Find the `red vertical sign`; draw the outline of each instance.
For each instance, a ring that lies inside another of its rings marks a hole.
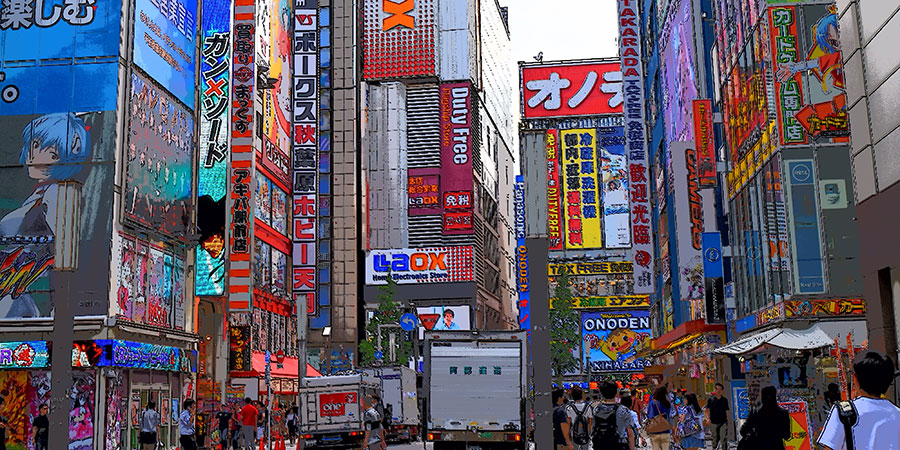
[[[560,175],[558,145],[558,134],[557,130],[547,130],[546,135],[546,141],[548,177],[548,232],[550,244],[549,250],[563,250],[563,237],[561,207],[561,196]]]
[[[713,129],[712,104],[710,99],[693,100],[693,116],[694,124],[697,167],[696,166],[698,180],[701,187],[711,187],[716,185],[716,159]]]

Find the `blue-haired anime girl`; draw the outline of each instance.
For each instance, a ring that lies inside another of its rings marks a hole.
[[[30,283],[46,275],[46,271],[52,265],[54,253],[54,235],[56,221],[58,182],[74,180],[91,157],[91,142],[87,127],[81,119],[70,113],[55,113],[41,116],[31,121],[22,131],[23,144],[18,158],[27,171],[29,177],[37,182],[33,192],[20,207],[6,214],[0,221],[0,243],[4,244],[4,259],[12,252],[22,252],[18,257],[20,264],[32,259],[35,263],[29,273],[24,274],[23,279]],[[42,315],[28,291],[27,284],[0,291],[0,317],[37,317]]]

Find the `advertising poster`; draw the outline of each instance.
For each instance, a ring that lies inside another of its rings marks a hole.
[[[638,352],[650,345],[651,335],[649,309],[642,310],[599,312],[581,312],[583,346],[583,364],[584,368],[591,367],[591,372],[606,372],[643,371],[646,361],[638,356]]]
[[[563,184],[565,189],[564,203],[564,211],[566,234],[565,244],[567,249],[593,249],[602,247],[601,211],[602,207],[602,192],[598,184],[597,149],[597,131],[588,129],[560,130]]]
[[[546,135],[546,146],[548,162],[548,228],[549,250],[563,250],[563,240],[564,226],[561,208],[562,200],[562,189],[560,171],[559,138],[557,130],[547,130]]]
[[[803,126],[797,118],[798,113],[806,101],[806,96],[803,91],[803,74],[793,70],[801,59],[798,41],[798,25],[799,19],[796,6],[788,5],[769,7],[769,33],[774,54],[773,69],[776,74],[775,86],[776,102],[780,132],[780,140],[782,145],[806,144],[808,140]]]
[[[708,187],[715,186],[717,180],[716,167],[716,151],[714,138],[714,134],[712,110],[712,101],[709,99],[693,100],[694,140],[697,158],[697,167],[698,181],[702,187]]]
[[[95,409],[95,371],[90,370],[73,372],[73,385],[70,402],[69,439],[68,450],[93,450],[94,430],[97,419],[94,415]]]
[[[437,32],[438,0],[409,0],[403,1],[363,0],[362,22],[363,78],[367,80],[372,79],[416,77],[437,75],[437,67],[435,51],[436,45],[420,45],[425,42],[438,43]]]
[[[466,331],[471,330],[470,308],[467,306],[439,306],[437,307],[417,307],[417,314],[423,327],[427,331],[444,331],[461,330]]]
[[[467,82],[462,83],[441,84],[440,89],[441,166],[441,182],[444,235],[461,235],[473,233],[472,218],[474,201],[473,196],[473,159],[471,128],[472,123],[471,112],[471,85]]]
[[[623,100],[621,91],[622,75],[619,62],[611,62],[536,65],[523,67],[521,71],[523,112],[526,119],[573,116],[582,116],[621,113]]]
[[[746,385],[746,380],[732,380],[731,384],[732,386],[732,398],[734,402],[734,407],[732,412],[734,416],[734,420],[745,420],[749,418],[750,410],[750,404],[748,392]]]
[[[251,327],[248,325],[243,325],[237,326],[233,325],[229,327],[229,370],[234,371],[249,371],[251,367]]]
[[[184,292],[177,292],[185,287],[179,282],[176,268],[184,266],[183,259],[168,250],[120,232],[115,242],[117,250],[116,258],[118,265],[116,295],[119,317],[126,320],[151,325],[165,327],[183,328],[184,324],[183,310]],[[180,319],[176,314],[178,301],[182,303]]]
[[[790,280],[791,261],[788,234],[788,220],[786,215],[782,173],[781,155],[774,155],[766,165],[765,174],[766,187],[765,194],[766,220],[768,228],[767,232],[768,262],[768,269],[776,273],[783,273]]]
[[[265,167],[276,182],[286,187],[290,185],[290,167],[292,105],[291,101],[292,89],[292,79],[291,62],[293,58],[290,42],[294,18],[288,11],[289,1],[264,1],[257,3],[258,20],[265,23],[258,25],[261,32],[264,28],[268,33],[260,33],[259,39],[266,39],[264,48],[268,58],[266,62],[269,69],[269,77],[273,79],[270,89],[263,90],[263,145],[257,150],[257,158],[260,164]]]
[[[387,277],[391,276],[397,284],[464,282],[472,281],[474,276],[473,255],[473,246],[452,246],[450,247],[438,247],[384,250],[372,250],[367,253],[365,268],[367,285],[378,285],[387,284]]]
[[[528,266],[527,249],[526,244],[525,189],[524,180],[522,175],[517,175],[515,187],[515,213],[516,247],[516,281],[518,296],[518,318],[520,329],[526,330],[530,330],[530,320]]]
[[[695,69],[696,65],[695,61],[696,57],[692,9],[693,1],[679,1],[674,4],[674,16],[667,20],[660,33],[660,56],[661,62],[660,66],[663,101],[666,106],[664,118],[668,143],[694,140],[692,101],[698,97],[697,87],[694,80],[698,79]]]
[[[705,286],[705,310],[707,323],[725,323],[724,266],[722,256],[722,239],[719,232],[706,232],[702,234],[703,248],[703,266]]]
[[[177,98],[192,110],[194,109],[195,73],[195,47],[194,38],[196,34],[197,0],[135,0],[134,38],[133,43],[135,63],[155,80],[165,87]]]
[[[703,264],[701,253],[702,249],[702,221],[699,227],[700,232],[698,236],[694,212],[697,208],[701,207],[702,202],[697,201],[698,191],[696,182],[689,184],[688,154],[693,152],[693,142],[676,142],[671,146],[672,167],[672,178],[674,182],[674,195],[675,217],[678,252],[678,269],[680,300],[704,300],[704,287]],[[691,197],[692,186],[696,197]]]
[[[224,294],[225,280],[225,204],[227,164],[226,160],[229,152],[228,115],[230,85],[228,65],[230,60],[230,3],[223,0],[204,0],[202,4],[202,36],[200,70],[200,123],[197,207],[197,225],[200,243],[196,250],[195,294],[199,296],[218,296]]]
[[[649,158],[644,118],[645,104],[643,69],[641,61],[641,33],[638,6],[628,0],[618,0],[619,39],[624,102],[623,108],[626,132],[626,145],[629,169],[631,221],[634,267],[634,294],[653,294],[655,290],[654,283],[654,244],[651,238],[651,215],[650,192]]]
[[[180,240],[187,239],[193,206],[192,189],[192,171],[194,155],[193,135],[194,131],[193,115],[173,101],[169,95],[157,89],[152,83],[133,71],[131,78],[129,130],[123,192],[124,214],[127,219],[146,228]]]
[[[572,298],[572,303],[571,307],[575,309],[594,309],[627,308],[635,308],[642,307],[649,308],[650,304],[648,295],[636,295],[632,296],[626,295],[614,295],[612,296],[604,296],[576,297]],[[553,302],[556,298],[550,298],[550,308],[553,309]]]
[[[784,160],[787,179],[788,207],[792,214],[789,215],[789,227],[791,234],[791,250],[793,257],[794,292],[799,295],[825,292],[824,267],[822,256],[822,248],[814,168],[814,160]]]
[[[409,216],[427,215],[438,215],[442,213],[441,204],[441,198],[440,169],[436,168],[408,168],[408,212]]]
[[[779,406],[788,412],[790,417],[790,422],[791,438],[784,441],[786,449],[797,450],[812,450],[811,441],[814,435],[810,422],[806,402],[798,401],[800,402],[779,402]]]
[[[631,244],[631,236],[628,194],[629,190],[627,162],[627,157],[625,153],[625,144],[624,127],[598,128],[598,168],[602,176],[602,194],[603,216],[605,243],[605,248],[628,248]]]

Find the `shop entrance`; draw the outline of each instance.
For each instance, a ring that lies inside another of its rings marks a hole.
[[[179,401],[177,396],[172,396],[169,383],[133,383],[130,391],[131,413],[131,418],[129,434],[130,450],[140,450],[139,436],[141,429],[141,418],[150,401],[155,403],[157,411],[160,415],[160,429],[158,440],[164,449],[174,448],[178,445],[176,433],[171,430],[177,430],[177,419],[179,411]]]

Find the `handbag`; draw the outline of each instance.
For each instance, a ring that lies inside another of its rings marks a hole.
[[[759,445],[756,428],[754,424],[750,423],[746,423],[741,429],[741,438],[738,443],[737,450],[756,450]]]
[[[657,415],[649,419],[645,425],[646,431],[651,434],[661,433],[671,431],[671,425],[667,418],[662,415],[657,402],[651,402],[651,406],[656,406]]]
[[[679,427],[678,432],[678,437],[685,437],[693,435],[702,431],[703,430],[702,425],[698,417],[694,413],[691,406],[687,406],[686,417]]]

